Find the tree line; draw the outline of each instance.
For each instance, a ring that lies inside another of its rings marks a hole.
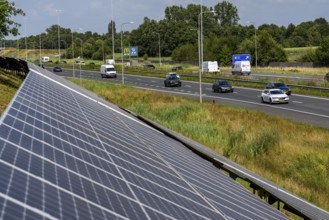
[[[165,17],[158,21],[145,17],[142,24],[135,30],[122,32],[124,46],[138,46],[139,57],[154,57],[159,55],[159,42],[161,56],[170,57],[176,61],[198,61],[198,40],[200,33],[200,23],[202,19],[203,52],[204,60],[216,60],[222,65],[230,65],[232,54],[241,53],[248,53],[252,55],[252,65],[256,63],[256,52],[258,65],[267,65],[271,62],[287,62],[287,55],[284,48],[301,47],[309,47],[307,54],[297,60],[301,62],[316,62],[322,65],[329,65],[329,23],[323,18],[319,18],[312,21],[303,22],[297,25],[290,24],[286,27],[273,24],[262,24],[257,27],[257,21],[244,24],[239,23],[238,8],[229,2],[223,1],[211,7],[203,6],[201,14],[200,5],[190,4],[185,7],[173,5],[165,8]],[[79,56],[84,58],[100,60],[107,58],[112,58],[112,26],[115,40],[114,45],[115,53],[121,53],[121,32],[117,31],[115,21],[110,21],[108,25],[108,32],[104,34],[93,33],[89,30],[83,33],[54,25],[46,29],[45,33],[34,36],[23,37],[16,41],[6,42],[21,48],[33,48],[54,49],[59,47],[66,50],[65,57],[70,58]],[[2,35],[10,34],[17,35],[17,28],[9,29],[7,25],[1,22],[0,26]],[[11,10],[4,17],[13,14],[23,14],[24,12],[11,6]],[[60,31],[60,41],[58,44],[58,27]],[[0,20],[6,22],[3,17],[1,12]]]

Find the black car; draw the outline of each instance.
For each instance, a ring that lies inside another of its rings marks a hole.
[[[172,69],[172,71],[176,71],[184,69],[181,67],[183,66],[173,66]]]
[[[179,75],[175,73],[169,73],[168,75],[167,73],[166,79],[164,81],[164,86],[166,87],[177,86],[181,87],[182,85]]]
[[[53,72],[62,72],[62,68],[60,66],[56,66],[53,68]]]
[[[143,64],[142,67],[144,68],[148,68],[155,69],[155,66],[152,64]]]
[[[233,92],[234,90],[233,86],[226,80],[216,80],[213,84],[212,86],[213,92]]]
[[[324,81],[325,79],[328,83],[329,81],[329,72],[327,73],[326,74],[324,78]]]
[[[291,95],[291,90],[285,83],[281,82],[269,82],[268,84],[267,82],[266,89],[278,89],[282,90],[285,94],[290,95]]]

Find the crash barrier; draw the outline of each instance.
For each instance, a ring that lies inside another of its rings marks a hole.
[[[8,57],[0,57],[0,68],[10,72],[23,78],[25,78],[27,75],[29,71],[28,65],[26,61]]]

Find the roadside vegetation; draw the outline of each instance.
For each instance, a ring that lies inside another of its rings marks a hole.
[[[10,73],[0,69],[0,115],[2,115],[2,113],[6,108],[12,98],[13,97],[20,86],[21,82],[22,84],[22,79]]]
[[[219,104],[207,103],[199,104],[196,100],[137,89],[131,87],[97,81],[83,80],[71,80],[74,82],[98,94],[109,101],[159,123],[192,139],[227,157],[245,167],[324,209],[329,210],[329,130],[289,121],[278,117],[270,116],[263,113]]]

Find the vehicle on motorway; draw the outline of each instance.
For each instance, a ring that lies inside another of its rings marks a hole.
[[[232,66],[232,75],[238,74],[243,75],[250,75],[251,73],[251,66],[250,61],[236,61]]]
[[[203,72],[211,73],[215,73],[220,72],[220,67],[219,69],[218,62],[216,61],[204,61],[202,64],[202,68]]]
[[[181,67],[183,66],[173,66],[172,69],[172,71],[176,71],[184,69]]]
[[[56,66],[53,68],[53,72],[62,72],[62,68],[60,66]]]
[[[233,86],[226,80],[218,80],[214,81],[212,86],[213,92],[233,92],[234,90]]]
[[[114,65],[110,65],[105,64],[101,65],[100,69],[101,75],[102,78],[107,77],[105,78],[110,77],[116,78],[117,76],[116,71]]]
[[[326,74],[324,78],[324,81],[325,79],[328,83],[329,81],[329,72],[327,73]]]
[[[171,72],[167,74],[166,77],[164,81],[164,86],[166,87],[177,86],[181,87],[182,85],[179,75],[175,73]]]
[[[44,69],[45,68],[43,64],[38,64],[38,66]]]
[[[291,90],[285,83],[281,82],[269,82],[268,84],[267,82],[266,89],[278,89],[282,90],[285,94],[290,95],[291,95]]]
[[[148,68],[155,69],[155,66],[152,64],[143,64],[142,67],[144,68]]]
[[[271,104],[276,103],[289,103],[289,96],[282,91],[283,90],[277,89],[266,89],[262,91],[261,96],[261,102],[266,102]]]

